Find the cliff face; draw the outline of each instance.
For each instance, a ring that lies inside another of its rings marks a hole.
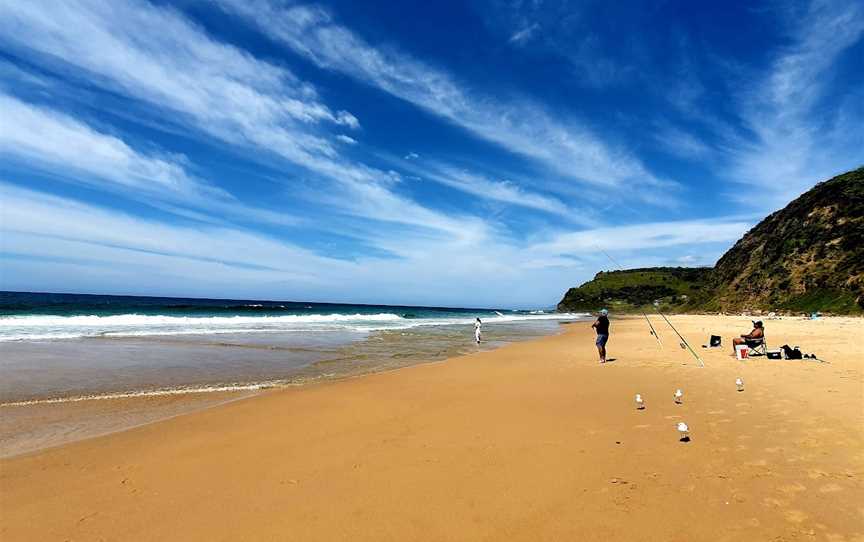
[[[821,183],[792,202],[787,207],[770,215],[739,240],[716,264],[709,283],[712,296],[704,308],[725,310],[757,309],[803,311],[816,310],[841,313],[864,312],[864,167]]]
[[[598,273],[593,280],[567,292],[557,308],[562,311],[595,310],[606,305],[625,311],[659,300],[663,308],[675,311],[705,311],[774,310],[796,312],[820,311],[845,314],[864,313],[864,167],[820,183],[782,209],[770,215],[751,230],[720,258],[713,269],[657,268]]]

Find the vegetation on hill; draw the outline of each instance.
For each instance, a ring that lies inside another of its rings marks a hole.
[[[594,279],[568,291],[558,306],[559,311],[585,311],[606,307],[620,311],[632,311],[659,300],[661,310],[678,312],[695,311],[736,311],[750,310],[852,314],[864,312],[864,167],[819,184],[758,224],[721,257],[714,268],[651,268],[597,273]]]
[[[782,209],[770,215],[751,230],[718,260],[711,277],[709,288],[713,295],[703,306],[709,310],[769,309],[794,312],[819,311],[837,313],[854,313],[864,311],[864,167],[820,183]]]
[[[604,307],[619,312],[631,312],[657,302],[667,310],[680,310],[689,305],[693,299],[700,299],[705,295],[702,291],[709,277],[711,268],[659,267],[617,271],[599,272],[593,279],[576,288],[569,289],[558,306],[558,311],[589,311]]]

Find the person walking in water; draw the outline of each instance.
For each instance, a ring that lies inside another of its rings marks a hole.
[[[595,343],[597,347],[601,364],[606,363],[606,346],[609,336],[609,329],[610,325],[608,317],[608,312],[606,309],[602,309],[592,326],[596,331],[597,336]]]
[[[481,340],[481,331],[482,323],[481,319],[477,316],[474,326],[474,331],[475,339],[477,344],[480,344]]]

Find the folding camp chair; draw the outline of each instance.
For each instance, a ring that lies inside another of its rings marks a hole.
[[[764,336],[756,339],[746,339],[745,343],[748,347],[748,355],[753,356],[759,356],[767,354],[767,343]]]

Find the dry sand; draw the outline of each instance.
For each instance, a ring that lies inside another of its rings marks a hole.
[[[599,366],[587,323],[573,324],[565,334],[492,351],[345,381],[273,392],[126,431],[0,461],[0,540],[38,540],[643,540],[864,540],[864,326],[859,319],[766,321],[769,345],[797,344],[831,362],[753,360],[742,363],[731,358],[728,350],[699,349],[711,331],[729,338],[749,330],[747,318],[674,317],[673,321],[706,360],[701,370],[661,321],[654,320],[666,347],[660,349],[639,319],[614,320],[609,350],[616,362]],[[680,443],[674,425],[683,419],[691,426],[692,442]],[[638,391],[646,398],[647,410],[636,411],[633,398]],[[675,406],[671,395],[678,386],[684,390],[684,404]],[[737,393],[734,382],[741,375],[746,391]]]

